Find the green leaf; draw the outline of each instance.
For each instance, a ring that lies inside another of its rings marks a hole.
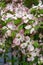
[[[16,35],[16,32],[14,31],[12,31],[11,36],[13,39]]]
[[[30,13],[34,15],[36,14],[36,18],[37,16],[38,15],[43,14],[43,9],[39,9],[37,10],[36,8],[32,8],[31,10],[30,8]]]
[[[24,3],[23,3],[26,7],[31,8],[33,4],[36,5],[40,4],[39,3],[39,0],[24,0]]]
[[[6,21],[6,24],[12,21],[11,17],[10,19],[9,17]]]
[[[38,27],[43,29],[43,26],[40,26]]]
[[[29,24],[32,24],[36,21],[33,20],[29,20]]]
[[[39,45],[37,41],[35,41],[33,45],[35,48],[39,47]]]
[[[31,14],[35,15],[36,13],[36,9],[32,8],[30,11]]]
[[[26,28],[24,27],[28,24],[23,23],[23,28]]]
[[[33,4],[36,5],[40,4],[39,3],[39,0],[33,0]]]
[[[12,37],[7,37],[9,38],[6,38],[5,44],[5,48],[3,48],[7,51],[6,52],[10,51],[8,50],[11,46],[12,41]]]
[[[41,9],[39,10],[40,14],[43,14],[43,9]]]
[[[33,0],[32,1],[30,0],[24,0],[24,3],[23,3],[26,7],[30,8],[32,6]]]
[[[39,38],[39,34],[35,34],[33,37],[34,40],[38,40]]]
[[[22,19],[20,18],[16,19],[18,20],[14,20],[14,24],[17,25],[21,23],[22,21]]]
[[[36,56],[33,62],[34,63],[38,63],[38,57]]]
[[[26,55],[22,55],[22,59],[20,63],[22,65],[28,65],[28,62],[26,60]]]
[[[2,21],[1,19],[0,23],[3,27],[4,26],[6,25],[5,21]]]
[[[23,29],[23,24],[21,24],[18,28],[19,30]]]
[[[5,13],[7,13],[13,14],[15,13],[9,10]]]
[[[37,26],[34,27],[35,30],[38,30],[39,28],[38,24]]]
[[[5,44],[3,42],[1,46],[0,44],[0,48],[2,48],[2,50],[5,46]]]
[[[5,2],[0,2],[0,7],[4,8],[6,6]]]
[[[42,22],[39,23],[42,24],[43,24],[43,20]]]
[[[27,35],[31,34],[30,33],[30,30],[25,30],[24,34]]]
[[[4,35],[7,30],[6,29],[2,29],[2,35]]]
[[[28,62],[25,61],[24,63],[23,61],[23,65],[28,65]]]

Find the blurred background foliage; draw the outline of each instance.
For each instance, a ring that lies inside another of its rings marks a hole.
[[[39,4],[39,0],[23,0],[23,4],[27,7],[29,8],[32,7],[33,3],[35,5],[37,5]],[[7,3],[12,2],[12,0],[1,0],[0,6],[4,7],[6,2]],[[20,1],[18,0],[17,0],[18,2]],[[43,1],[43,0],[42,0],[42,1]]]
[[[33,5],[31,4],[38,5],[39,4],[39,0],[24,0],[24,5],[29,8]]]

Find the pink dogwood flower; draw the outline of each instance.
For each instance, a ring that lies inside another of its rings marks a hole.
[[[11,30],[15,30],[16,28],[16,26],[11,22],[10,21],[7,25],[7,27],[11,29]]]
[[[14,38],[13,43],[18,46],[19,44],[20,46],[20,40],[18,38]]]

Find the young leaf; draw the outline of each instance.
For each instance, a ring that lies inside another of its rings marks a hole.
[[[25,30],[24,35],[29,35],[30,34],[30,30]]]
[[[22,21],[22,19],[20,18],[16,19],[18,20],[14,20],[14,24],[17,25],[21,23]]]
[[[16,33],[15,31],[12,31],[11,36],[13,39],[15,37]]]
[[[36,5],[40,4],[39,3],[39,0],[24,0],[24,5],[29,8],[31,8],[33,4]]]
[[[41,9],[39,10],[40,14],[43,14],[43,9]]]
[[[40,4],[39,3],[39,0],[33,0],[33,4],[36,5]]]
[[[36,9],[32,8],[30,11],[31,14],[35,15],[36,13]]]
[[[23,29],[23,24],[18,27],[19,30]]]
[[[32,24],[36,21],[33,20],[29,20],[29,24]]]
[[[0,7],[4,8],[6,6],[5,2],[0,2]]]
[[[9,17],[6,21],[6,24],[12,21],[11,17],[10,19]]]
[[[39,47],[39,45],[37,41],[35,41],[33,45],[35,48]]]
[[[1,19],[0,23],[3,27],[4,26],[6,25],[5,21],[2,21]]]

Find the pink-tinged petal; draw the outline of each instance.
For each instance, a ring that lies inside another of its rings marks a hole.
[[[28,36],[26,36],[26,40],[30,40],[30,37]]]
[[[31,59],[29,58],[27,58],[27,61],[31,61]]]
[[[34,57],[29,57],[31,58],[27,58],[27,61],[33,61],[34,59]]]
[[[13,41],[14,44],[18,46],[19,44],[20,46],[20,40],[17,38],[16,37]]]
[[[15,30],[16,28],[16,26],[11,22],[10,21],[7,25],[7,27],[11,29],[11,30]]]
[[[27,48],[27,50],[32,51],[34,50],[34,46],[31,44],[29,44]]]
[[[24,30],[22,30],[24,29],[20,30],[20,34],[24,34]]]
[[[28,36],[25,37],[25,42],[30,43],[30,37]]]

